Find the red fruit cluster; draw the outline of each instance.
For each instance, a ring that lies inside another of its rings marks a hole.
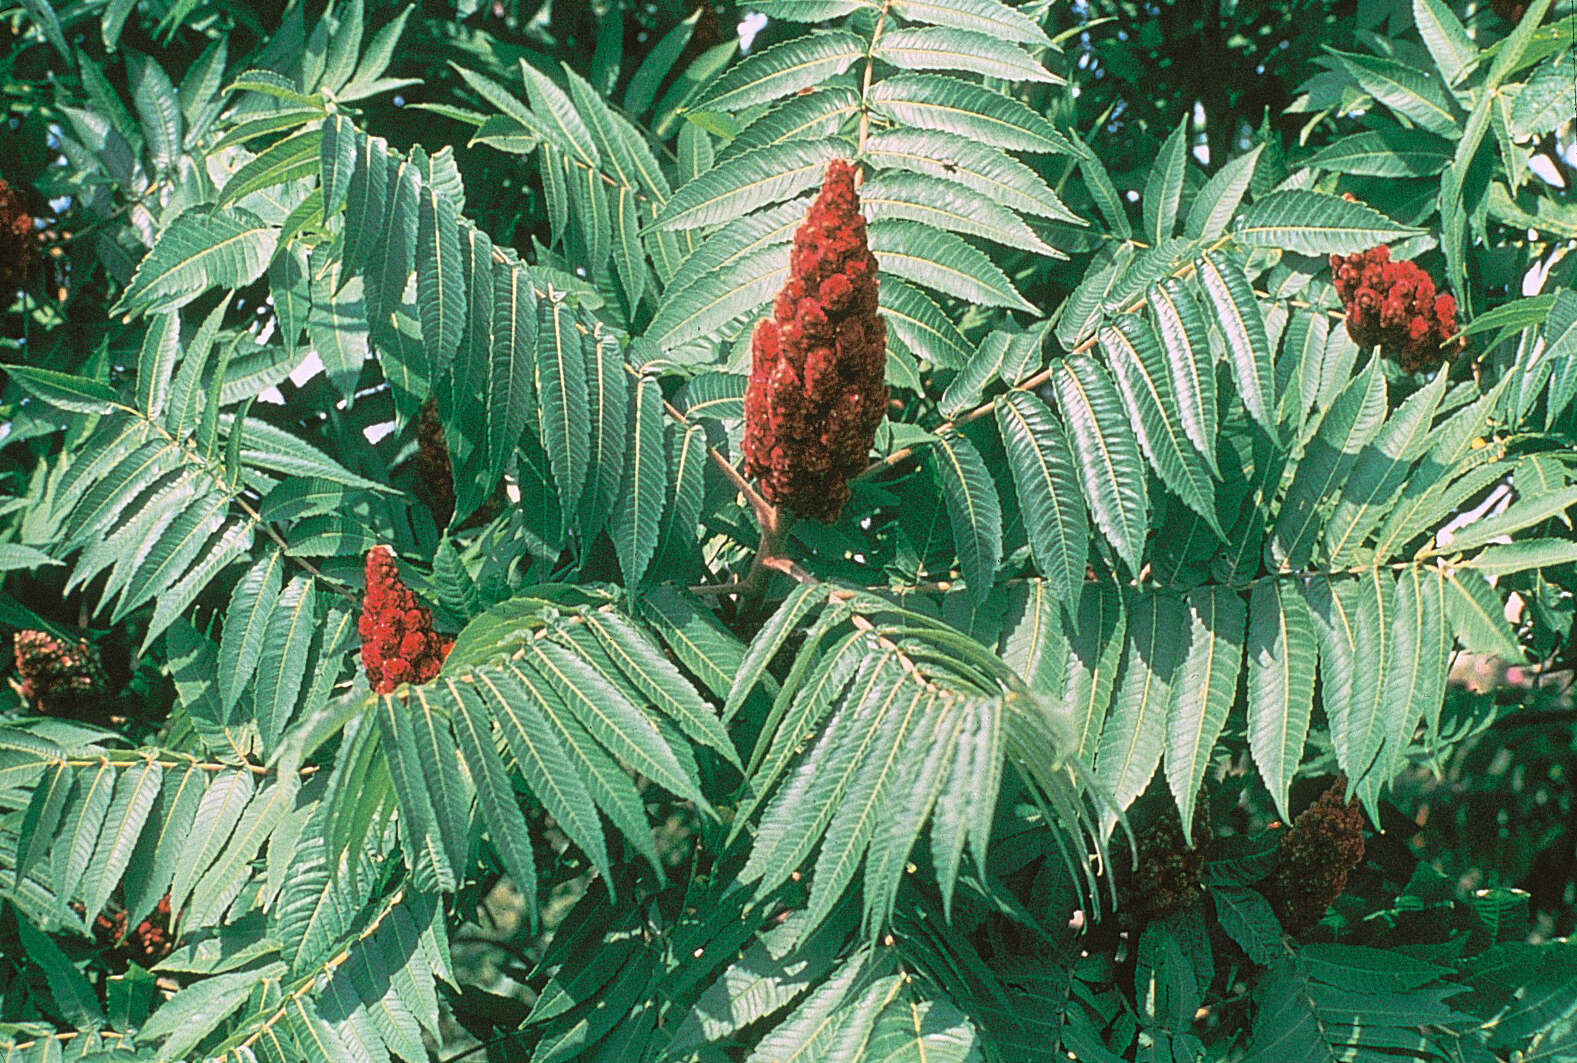
[[[453,514],[455,499],[449,452],[444,436],[436,401],[430,397],[421,408],[418,424],[416,466],[422,489],[426,495],[436,521],[441,528],[447,526]]]
[[[1344,305],[1349,336],[1362,347],[1380,346],[1384,354],[1396,360],[1406,372],[1413,372],[1441,363],[1466,343],[1460,338],[1446,347],[1447,342],[1456,332],[1456,302],[1450,294],[1437,294],[1433,279],[1411,262],[1390,262],[1388,248],[1383,245],[1349,256],[1331,255],[1330,260],[1335,286]]]
[[[21,681],[20,692],[24,700],[38,711],[47,715],[73,715],[109,691],[107,678],[101,664],[97,647],[85,640],[69,644],[42,631],[24,630],[15,634],[13,645],[16,668]]]
[[[379,546],[367,552],[365,573],[366,591],[358,629],[363,640],[361,659],[372,689],[377,693],[389,693],[402,683],[424,684],[436,676],[454,642],[434,632],[430,611],[418,603],[414,595],[401,581],[394,559],[388,548]]]
[[[127,913],[124,909],[99,914],[93,925],[94,938],[101,947],[117,948],[125,959],[150,969],[174,949],[174,938],[171,932],[171,902],[168,892],[161,899],[155,909],[128,934],[127,929],[128,922]]]
[[[1284,928],[1294,934],[1305,932],[1320,921],[1332,902],[1344,891],[1350,871],[1362,861],[1365,849],[1362,815],[1357,802],[1344,799],[1346,779],[1340,778],[1298,817],[1279,842],[1277,866],[1264,890]]]
[[[877,311],[877,262],[869,250],[851,166],[841,159],[830,163],[821,190],[794,239],[788,281],[775,299],[772,318],[759,322],[752,340],[753,365],[745,398],[744,458],[746,474],[758,479],[763,497],[806,516],[831,522],[849,498],[848,480],[863,469],[889,396],[885,383],[886,324]]]
[[[26,211],[22,197],[4,181],[0,179],[0,296],[8,301],[11,294],[24,286],[38,258],[38,242],[32,218]]]
[[[1518,23],[1528,6],[1525,0],[1491,0],[1491,9],[1501,18],[1512,23]]]

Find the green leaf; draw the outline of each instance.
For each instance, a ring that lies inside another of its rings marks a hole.
[[[536,924],[535,904],[537,881],[528,826],[517,802],[497,749],[490,722],[477,695],[468,686],[458,685],[452,680],[439,680],[447,689],[456,710],[453,716],[454,730],[476,789],[479,809],[487,826],[493,846],[497,849],[507,872],[520,885],[528,901],[528,920]]]
[[[1130,570],[1138,573],[1147,533],[1149,506],[1145,467],[1135,440],[1127,424],[1116,389],[1100,365],[1086,354],[1069,356],[1053,373],[1052,381],[1069,436],[1085,497],[1095,521]]]
[[[92,987],[84,974],[75,967],[63,951],[50,937],[36,929],[24,915],[16,918],[16,928],[22,949],[27,959],[41,969],[55,1006],[72,1025],[80,1029],[98,1029],[107,1023]],[[47,1057],[47,1050],[40,1058]]]
[[[1453,138],[1459,133],[1457,118],[1458,109],[1442,84],[1430,75],[1392,59],[1341,52],[1326,48],[1366,92],[1398,114],[1430,132]]]
[[[82,770],[78,775],[77,788],[51,855],[53,875],[51,882],[56,888],[56,900],[63,910],[68,898],[76,895],[97,846],[97,840],[112,799],[117,777],[116,771],[105,761]]]
[[[734,66],[711,86],[709,94],[696,106],[709,110],[736,111],[789,96],[845,72],[854,61],[865,56],[865,41],[847,30],[831,29],[797,36],[750,55]]]
[[[1354,663],[1350,709],[1340,727],[1332,720],[1338,762],[1354,785],[1372,772],[1377,775],[1380,783],[1388,781],[1379,758],[1386,735],[1391,730],[1385,692],[1389,674],[1395,666],[1395,636],[1391,633],[1396,620],[1394,581],[1390,574],[1371,568],[1360,576],[1357,583],[1356,610],[1352,619],[1353,645],[1365,655]]]
[[[284,563],[282,551],[273,548],[258,559],[237,583],[227,606],[219,649],[218,685],[222,712],[227,716],[254,674],[263,654],[270,618],[278,606]]]
[[[881,270],[896,274],[904,279],[969,302],[1036,313],[1037,308],[1023,298],[1001,270],[982,253],[952,234],[911,221],[892,220],[872,223],[868,228],[870,248]]]
[[[617,689],[602,679],[587,663],[557,645],[540,640],[527,646],[527,660],[548,679],[578,721],[610,752],[656,784],[683,799],[693,801],[704,810],[710,809],[694,778],[681,763],[655,724]]]
[[[637,384],[635,398],[630,411],[629,447],[619,499],[609,520],[609,527],[626,585],[633,587],[640,582],[656,549],[666,494],[666,454],[663,442],[663,412],[660,385],[653,377],[642,377]]]
[[[1256,298],[1241,268],[1220,252],[1212,252],[1199,262],[1199,279],[1212,307],[1231,356],[1230,363],[1245,408],[1274,441],[1278,437],[1276,417],[1275,378],[1269,342]]]
[[[1161,760],[1167,733],[1167,719],[1185,650],[1190,622],[1181,602],[1168,594],[1143,592],[1130,601],[1125,663],[1110,714],[1102,728],[1095,760],[1095,776],[1111,796],[1116,809],[1103,812],[1103,831],[1109,832],[1117,817],[1144,791]]]
[[[1078,224],[1081,220],[1056,195],[1035,171],[997,149],[971,138],[939,130],[915,129],[895,129],[873,132],[866,141],[864,159],[877,168],[899,168],[953,180],[1014,211]]]
[[[1195,809],[1204,775],[1234,699],[1242,667],[1247,613],[1239,593],[1230,587],[1196,587],[1187,597],[1188,623],[1187,650],[1174,684],[1173,701],[1168,714],[1165,754],[1165,774],[1178,808],[1186,839],[1191,840]]]
[[[1497,577],[1533,569],[1542,569],[1577,562],[1577,542],[1553,538],[1538,538],[1517,542],[1489,546],[1461,564],[1488,577]]]
[[[189,832],[182,836],[179,859],[175,863],[170,893],[172,913],[179,914],[198,879],[216,859],[254,794],[254,787],[249,773],[242,771],[220,773],[205,789],[192,820]]]
[[[90,914],[102,911],[111,894],[119,884],[161,789],[164,773],[157,763],[145,762],[124,768],[116,785],[114,798],[106,813],[88,874],[84,878],[82,890],[84,910]]]
[[[714,749],[736,767],[740,767],[737,752],[714,711],[644,633],[617,612],[588,614],[585,624],[619,668],[651,702],[693,740]]]
[[[488,695],[493,713],[512,755],[527,784],[571,840],[605,876],[609,875],[608,853],[587,776],[570,758],[577,748],[564,742],[554,730],[563,730],[562,718],[569,714],[560,697],[533,671],[507,666],[502,672],[487,669],[476,673],[477,688]]]
[[[1248,683],[1248,738],[1252,756],[1284,822],[1292,821],[1287,802],[1290,785],[1300,763],[1311,716],[1316,660],[1316,629],[1304,597],[1278,580],[1269,579],[1258,582],[1251,593],[1247,637]]]
[[[975,602],[983,601],[993,585],[1002,552],[1002,516],[1000,504],[990,474],[978,452],[963,435],[945,431],[934,439],[938,477],[947,506],[964,582]]]
[[[1467,652],[1492,654],[1514,663],[1523,659],[1523,653],[1511,628],[1504,616],[1504,605],[1485,578],[1475,572],[1447,572],[1444,578],[1442,592],[1444,610],[1456,640]]]
[[[630,386],[616,338],[594,331],[582,344],[586,362],[586,386],[589,403],[589,430],[587,487],[582,499],[581,522],[583,534],[593,536],[601,529],[618,497],[624,469]]]
[[[961,368],[970,358],[969,345],[953,323],[931,298],[919,290],[895,278],[883,278],[879,288],[881,312],[887,326],[890,343],[897,343],[906,348],[917,358],[943,368]]]
[[[865,94],[865,102],[877,113],[902,125],[939,130],[975,139],[999,149],[1068,155],[1083,154],[1044,117],[1011,96],[962,80],[939,74],[901,73],[878,82]]]
[[[1321,531],[1326,551],[1333,562],[1342,563],[1354,559],[1366,538],[1390,508],[1407,481],[1411,467],[1431,441],[1430,429],[1450,373],[1441,369],[1430,384],[1414,393],[1380,428],[1371,442],[1363,447],[1340,484],[1340,498]]]
[[[1380,427],[1387,409],[1386,380],[1373,359],[1367,368],[1350,382],[1325,416],[1298,464],[1291,486],[1287,490],[1271,537],[1270,558],[1283,569],[1301,569],[1307,564],[1321,527],[1322,505],[1327,497],[1342,489],[1358,457]]]
[[[548,297],[537,304],[536,357],[543,445],[548,454],[559,495],[567,513],[572,511],[579,501],[590,457],[590,433],[585,358],[573,315],[561,297],[550,291]]]
[[[1392,631],[1391,667],[1386,675],[1383,694],[1388,723],[1385,779],[1393,776],[1403,763],[1403,757],[1421,720],[1434,735],[1445,694],[1452,637],[1446,626],[1440,570],[1409,566],[1398,574],[1396,586],[1396,616]]]
[[[1064,84],[1063,79],[1049,72],[1027,53],[1008,40],[975,30],[946,27],[889,29],[876,39],[872,55],[901,69],[962,71],[1005,80]]]
[[[689,43],[700,14],[697,10],[669,30],[647,54],[636,69],[626,89],[623,104],[624,111],[633,116],[642,115],[650,108],[662,83],[672,71],[673,67]]]
[[[1165,357],[1155,333],[1143,319],[1127,315],[1100,333],[1100,345],[1111,368],[1138,442],[1162,481],[1202,518],[1221,539],[1226,537],[1216,519],[1213,485],[1204,462],[1186,438],[1165,365]]]
[[[1076,607],[1085,572],[1089,535],[1088,518],[1077,485],[1072,457],[1063,428],[1040,399],[1028,391],[1012,390],[996,403],[996,413],[1032,552],[1037,566],[1057,598],[1071,610]]]
[[[1151,245],[1157,245],[1173,235],[1180,202],[1187,161],[1188,120],[1186,115],[1161,146],[1155,164],[1150,168],[1142,197],[1143,231]]]
[[[268,619],[254,693],[254,716],[266,748],[272,749],[294,712],[305,677],[313,631],[318,623],[315,582],[308,576],[297,576],[285,587]]]
[[[970,236],[982,237],[1007,247],[1027,250],[1053,257],[1066,257],[1044,242],[1014,213],[960,184],[924,174],[894,170],[886,172],[867,181],[860,188],[861,207],[872,223],[880,224],[892,219],[911,221]]]
[[[320,129],[304,129],[271,145],[233,172],[225,183],[220,205],[231,204],[253,193],[272,188],[319,172],[321,165],[321,148],[322,133]]]
[[[1282,248],[1307,255],[1348,254],[1365,250],[1375,245],[1418,235],[1421,231],[1398,223],[1367,205],[1332,194],[1303,189],[1289,189],[1271,193],[1258,199],[1243,212],[1233,232],[1235,238],[1246,245]]]
[[[1456,85],[1468,69],[1478,61],[1479,53],[1460,20],[1443,0],[1413,0],[1412,9],[1415,24],[1443,79],[1448,86]]]
[[[760,628],[734,670],[722,713],[723,721],[729,721],[744,704],[749,694],[763,679],[772,660],[800,622],[825,597],[825,589],[813,583],[803,583],[798,585]]]
[[[174,85],[160,65],[154,59],[128,52],[127,64],[133,98],[145,144],[157,170],[166,171],[173,165],[181,150],[183,125],[181,109]]]
[[[1495,539],[1556,518],[1564,519],[1567,511],[1577,504],[1577,485],[1571,485],[1550,492],[1519,500],[1500,513],[1474,521],[1450,536],[1445,545],[1435,552],[1463,552],[1490,542]]]
[[[112,313],[141,313],[179,308],[212,288],[243,288],[261,277],[274,251],[279,230],[263,224],[256,216],[238,208],[191,210],[178,216],[162,231],[149,254],[142,260]]]
[[[1519,139],[1553,131],[1577,109],[1577,58],[1568,51],[1552,56],[1534,71],[1511,102],[1509,122],[1511,133]]]
[[[809,141],[791,141],[755,149],[719,165],[676,190],[651,223],[656,230],[691,229],[733,219],[743,213],[790,198],[821,182],[829,161],[848,156],[849,146],[840,139],[833,138]]]
[[[8,365],[6,371],[8,376],[36,398],[54,407],[69,412],[98,415],[107,413],[120,404],[119,394],[106,384],[66,373],[26,366]]]
[[[1262,143],[1224,164],[1219,171],[1208,179],[1194,200],[1185,223],[1185,234],[1203,240],[1214,240],[1223,234],[1236,214],[1250,183],[1263,147]]]
[[[453,359],[459,347],[466,316],[466,279],[461,259],[459,225],[456,206],[432,184],[424,182],[420,187],[418,203],[418,227],[416,241],[417,309],[427,354],[428,371],[434,376]]]
[[[1427,132],[1386,125],[1380,129],[1350,134],[1334,141],[1314,154],[1308,162],[1308,166],[1346,174],[1387,177],[1421,177],[1439,173],[1452,159],[1452,149],[1449,142]]]
[[[1171,277],[1164,284],[1150,288],[1147,298],[1166,357],[1166,363],[1183,430],[1214,475],[1220,476],[1215,454],[1218,419],[1215,357],[1203,315],[1197,302],[1182,281]]]
[[[434,709],[429,688],[425,685],[415,689],[409,710],[412,724],[412,741],[420,762],[426,766],[425,775],[439,836],[451,867],[464,870],[469,854],[469,811],[475,794],[470,778],[462,773],[460,757],[447,714]]]
[[[1031,46],[1048,46],[1052,43],[1035,18],[997,0],[894,0],[892,10],[905,20],[928,23],[968,30]]]
[[[532,379],[538,313],[531,284],[522,266],[512,264],[493,267],[493,297],[492,339],[483,395],[487,462],[487,483],[495,483],[503,473],[526,424],[534,400]]]
[[[664,294],[661,306],[649,325],[646,336],[666,350],[712,334],[744,313],[757,310],[771,301],[775,292],[782,287],[788,268],[790,247],[783,243],[765,247],[734,259],[725,266],[720,266],[686,287],[671,286]],[[715,235],[708,243],[717,242]]]
[[[430,792],[428,774],[431,767],[424,762],[415,741],[414,723],[407,705],[390,694],[376,698],[375,707],[377,724],[400,812],[400,836],[406,862],[413,874],[413,880],[421,889],[447,892],[455,889],[458,883],[456,872],[448,857]]]

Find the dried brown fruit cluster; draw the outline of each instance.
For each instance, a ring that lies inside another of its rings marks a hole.
[[[27,212],[22,197],[4,181],[0,179],[0,297],[8,302],[11,294],[24,286],[38,259],[38,242],[32,218]]]
[[[1388,248],[1382,245],[1348,256],[1330,255],[1334,284],[1343,303],[1349,335],[1362,347],[1379,346],[1385,355],[1397,361],[1405,371],[1415,372],[1445,361],[1466,344],[1462,337],[1448,343],[1456,333],[1456,302],[1452,295],[1437,292],[1433,278],[1411,262],[1390,262]]]
[[[753,364],[745,399],[745,473],[758,479],[763,497],[803,515],[831,522],[849,498],[848,480],[863,469],[889,396],[885,383],[886,324],[877,311],[877,262],[869,250],[851,165],[836,159],[828,167],[821,190],[795,236],[788,281],[776,297],[772,318],[759,322],[752,340]]]
[[[15,634],[13,646],[16,668],[21,681],[20,692],[24,700],[39,712],[48,715],[76,715],[108,693],[108,681],[96,646],[86,640],[69,643],[38,630],[24,630]]]
[[[1191,848],[1185,839],[1180,819],[1174,807],[1168,805],[1152,824],[1136,836],[1137,861],[1131,882],[1122,894],[1134,914],[1142,921],[1159,919],[1193,905],[1204,896],[1199,877],[1204,863],[1203,843],[1210,835],[1208,806],[1202,801],[1196,810],[1193,834],[1196,844]]]
[[[1519,22],[1528,7],[1526,0],[1491,0],[1491,8],[1498,16],[1507,21],[1513,23]]]
[[[416,466],[422,489],[426,495],[436,521],[440,528],[447,526],[453,514],[455,498],[449,452],[444,436],[436,401],[430,398],[422,405],[418,425]]]
[[[375,693],[389,693],[402,683],[418,684],[428,682],[436,676],[454,642],[434,632],[431,612],[421,605],[400,579],[396,563],[389,549],[379,546],[369,551],[366,558],[366,592],[358,629],[363,641],[361,657],[370,685]]]
[[[1264,890],[1285,930],[1296,935],[1306,931],[1318,923],[1335,900],[1344,891],[1349,873],[1364,859],[1363,817],[1356,800],[1349,801],[1344,798],[1346,779],[1341,777],[1298,817],[1279,842],[1277,866]]]

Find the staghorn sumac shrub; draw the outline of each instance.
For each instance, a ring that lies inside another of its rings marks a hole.
[[[15,637],[0,686],[0,1058],[621,1063],[1475,1060],[1569,1056],[1577,901],[1573,622],[1577,617],[1577,263],[1571,111],[1573,0],[1385,0],[1344,5],[1014,0],[283,1],[261,5],[31,0],[4,6],[0,75],[0,640]]]

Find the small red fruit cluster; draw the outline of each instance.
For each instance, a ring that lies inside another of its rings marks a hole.
[[[401,581],[395,560],[388,548],[379,546],[369,551],[366,558],[366,592],[358,629],[363,641],[361,657],[372,690],[377,693],[389,693],[402,683],[424,684],[436,676],[454,642],[435,633],[430,611],[418,603],[414,595]]]
[[[830,523],[836,518],[850,494],[847,481],[863,469],[888,400],[885,378],[886,328],[877,310],[877,262],[869,250],[851,165],[836,159],[828,167],[821,190],[794,238],[788,281],[775,299],[772,318],[759,322],[752,339],[753,364],[745,399],[745,473],[758,479],[765,500]]]
[[[1450,294],[1437,294],[1433,278],[1411,262],[1390,262],[1388,247],[1381,245],[1351,256],[1330,255],[1334,284],[1345,308],[1348,333],[1361,347],[1379,346],[1385,355],[1395,359],[1404,370],[1412,373],[1441,363],[1466,344],[1460,337],[1448,344],[1456,331],[1456,301]]]
[[[24,700],[39,712],[48,715],[77,715],[93,701],[108,694],[108,683],[96,646],[86,640],[69,643],[38,630],[23,630],[14,635],[13,645],[16,669],[21,681],[20,692]]]
[[[175,942],[171,929],[171,897],[167,892],[151,912],[128,935],[128,914],[122,906],[104,910],[96,917],[91,928],[95,942],[123,965],[128,961],[150,969],[173,951]],[[82,902],[73,902],[71,906],[80,916],[84,910]]]
[[[22,197],[4,181],[0,179],[0,297],[9,302],[10,295],[24,286],[38,259],[38,242],[32,218],[27,212]]]
[[[1356,800],[1345,800],[1346,779],[1341,777],[1295,820],[1279,842],[1277,864],[1265,891],[1283,927],[1296,936],[1317,924],[1337,897],[1344,892],[1349,874],[1363,859],[1365,850],[1362,814]]]

